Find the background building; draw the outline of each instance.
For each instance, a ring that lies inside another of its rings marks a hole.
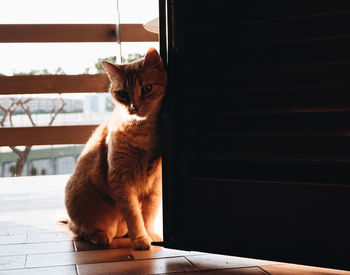
[[[26,164],[23,171],[23,176],[38,175],[52,175],[67,174],[72,173],[77,159],[83,149],[84,145],[75,145],[59,146],[37,146],[33,147],[30,153]],[[0,177],[9,177],[13,176],[15,166],[17,157],[13,152],[8,149],[7,148],[6,152],[0,152]]]
[[[84,146],[85,145],[56,145],[54,146],[33,146],[31,150],[23,170],[22,176],[39,175],[45,175],[68,174],[72,172],[75,166],[76,161]],[[113,100],[109,93],[104,93],[100,94],[92,94],[81,97],[81,99],[74,99],[64,98],[65,106],[55,119],[53,125],[66,125],[99,124],[105,121],[109,118],[114,107]],[[55,104],[61,107],[62,102],[56,98],[36,97],[27,103],[33,119],[38,126],[43,126],[47,125],[51,118],[50,113]],[[8,147],[0,147],[0,177],[9,177],[14,175],[14,169],[16,165],[17,155]],[[18,108],[12,117],[14,127],[32,126],[28,116],[21,108]],[[11,103],[11,97],[0,97],[0,106],[7,108]],[[9,127],[10,125],[8,118],[4,126]],[[2,114],[0,114],[1,120]]]

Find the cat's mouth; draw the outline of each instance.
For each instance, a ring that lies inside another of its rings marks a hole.
[[[126,109],[128,109],[129,115],[133,119],[139,120],[143,120],[146,119],[146,115],[141,112],[138,106],[132,104]]]
[[[140,114],[138,109],[130,108],[128,108],[128,110],[129,116],[131,120],[136,120],[138,121],[146,119],[146,117],[144,117]]]
[[[129,115],[130,119],[131,120],[142,121],[146,119],[146,117],[139,116],[138,114],[131,114]]]
[[[141,112],[130,112],[129,108],[123,108],[119,110],[119,115],[121,115],[125,121],[142,121],[146,119],[147,117],[147,115],[143,115],[139,113]]]
[[[130,109],[129,107],[129,111],[128,109],[130,115],[138,115],[138,110]]]

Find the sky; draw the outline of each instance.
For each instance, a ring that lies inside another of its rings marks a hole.
[[[96,61],[100,58],[117,55],[119,51],[116,43],[4,43],[0,43],[0,74],[11,75],[15,72],[28,72],[33,69],[40,70],[45,68],[54,73],[56,68],[61,67],[66,74],[77,74],[85,72],[85,68],[91,68],[91,73],[94,73],[93,68]],[[116,23],[117,9],[117,0],[5,0],[0,1],[0,24],[53,24]],[[158,15],[158,0],[119,0],[120,23],[145,23],[157,17]],[[158,42],[139,43],[128,43],[122,43],[122,55],[126,56],[130,53],[139,53],[144,54],[150,46],[158,48]]]

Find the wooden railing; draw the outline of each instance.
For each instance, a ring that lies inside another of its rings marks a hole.
[[[145,30],[142,24],[120,24],[118,33],[120,37],[117,37],[117,26],[113,24],[4,24],[0,26],[0,43],[28,43],[67,42],[145,42],[158,41],[158,35]],[[106,92],[108,89],[108,77],[104,74],[98,74],[94,75],[50,75],[0,76],[0,95],[56,93],[95,93]],[[81,125],[77,126],[48,126],[26,127],[4,127],[0,128],[0,146],[33,145],[66,144],[78,144],[85,143],[91,133],[98,125]]]
[[[0,43],[10,43],[33,42],[37,43],[42,42],[116,42],[118,38],[116,30],[116,25],[112,24],[4,24],[0,26]],[[158,35],[145,30],[142,24],[119,24],[119,40],[122,42],[137,42],[158,41]]]

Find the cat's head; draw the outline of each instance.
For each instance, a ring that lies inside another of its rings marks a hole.
[[[135,115],[140,118],[146,118],[150,115],[157,113],[160,107],[162,98],[164,97],[167,80],[167,76],[161,59],[158,53],[154,48],[150,48],[147,53],[144,59],[127,64],[113,64],[102,60],[102,64],[111,82],[110,91],[117,104],[131,115]]]

